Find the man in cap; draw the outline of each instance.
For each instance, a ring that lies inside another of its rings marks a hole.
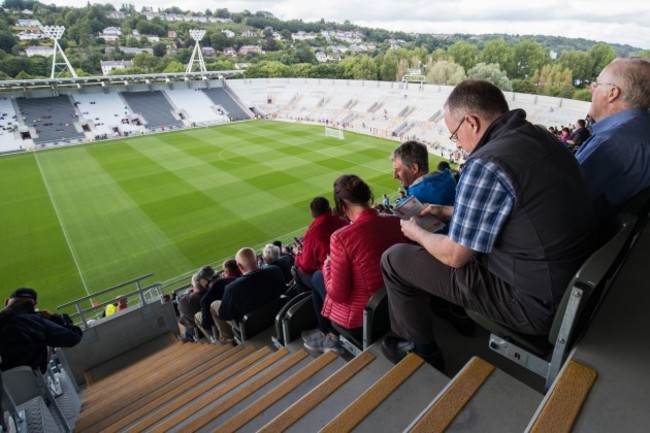
[[[37,297],[36,291],[30,288],[19,288],[14,291],[6,301],[4,307],[0,312],[0,346],[1,370],[7,370],[18,366],[25,365],[45,373],[49,359],[51,347],[71,347],[79,343],[82,337],[82,330],[73,324],[69,316],[54,314],[44,311],[36,311]]]

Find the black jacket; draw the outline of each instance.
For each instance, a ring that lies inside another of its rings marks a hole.
[[[48,354],[47,347],[70,347],[79,343],[82,337],[82,330],[78,327],[71,324],[69,318],[54,314],[49,320],[34,310],[31,304],[20,304],[7,307],[0,312],[0,343],[1,369],[6,370],[23,365],[29,366],[35,369],[40,369],[43,373],[47,370]]]

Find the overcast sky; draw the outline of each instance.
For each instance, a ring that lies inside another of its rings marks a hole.
[[[297,19],[313,22],[322,19],[343,23],[346,19],[357,25],[409,32],[482,34],[487,33],[536,34],[578,37],[605,42],[626,44],[650,50],[650,7],[647,0],[624,0],[616,2],[600,0],[546,0],[542,1],[466,0],[298,0],[117,0],[94,1],[90,3],[112,3],[118,8],[125,3],[134,4],[139,11],[142,6],[149,6],[156,9],[177,6],[184,10],[204,11],[208,9],[226,8],[231,12],[252,11],[269,11],[282,20]],[[72,6],[85,6],[88,0],[40,0],[44,3]]]

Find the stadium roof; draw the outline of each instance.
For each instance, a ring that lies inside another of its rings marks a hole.
[[[112,85],[148,84],[156,82],[173,82],[229,78],[233,76],[243,74],[244,70],[225,70],[223,71],[213,71],[184,73],[137,74],[129,75],[91,76],[72,78],[74,77],[65,77],[53,79],[47,78],[40,78],[20,80],[4,80],[0,81],[0,92],[43,88],[75,87],[79,88],[100,86],[104,87]]]

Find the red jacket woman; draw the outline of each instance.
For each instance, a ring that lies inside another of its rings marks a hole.
[[[322,311],[323,316],[348,329],[361,327],[363,323],[363,309],[369,299],[383,284],[383,278],[380,266],[380,259],[384,251],[394,244],[410,242],[401,231],[399,218],[390,215],[380,214],[371,207],[373,200],[372,194],[367,184],[356,175],[343,175],[337,179],[334,185],[334,197],[336,205],[336,213],[350,220],[351,224],[334,232],[330,239],[330,258],[323,267],[323,274],[326,290],[326,295]]]

